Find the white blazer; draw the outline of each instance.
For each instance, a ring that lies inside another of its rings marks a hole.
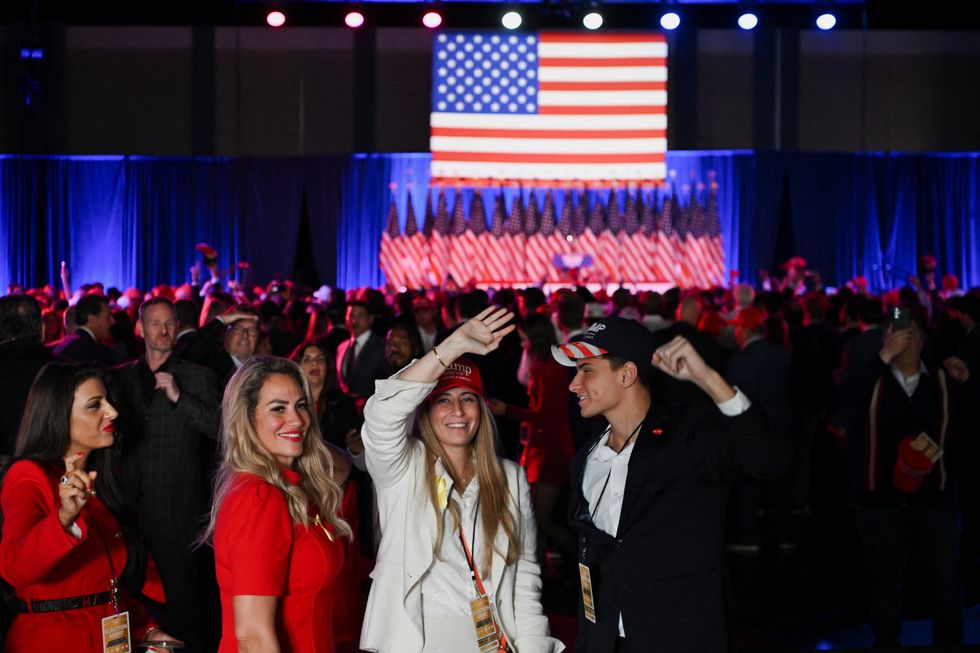
[[[363,624],[360,648],[376,653],[417,653],[424,647],[421,580],[433,563],[437,522],[425,483],[425,451],[423,442],[409,436],[416,410],[435,385],[392,378],[376,382],[376,392],[368,401],[364,410],[365,421],[361,434],[365,446],[367,466],[376,488],[382,536]],[[516,562],[508,566],[496,550],[507,551],[507,538],[501,531],[497,534],[492,555],[490,580],[502,629],[517,653],[558,653],[564,649],[563,644],[550,636],[548,622],[542,611],[540,568],[536,560],[536,530],[528,483],[523,469],[511,460],[502,460],[511,496],[518,497],[519,514],[514,515],[522,549]],[[435,464],[436,478],[445,478],[447,497],[453,484],[440,458]]]

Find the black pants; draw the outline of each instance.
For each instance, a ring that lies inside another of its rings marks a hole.
[[[956,511],[952,504],[927,505],[856,506],[857,525],[868,579],[871,623],[877,645],[897,645],[902,617],[902,587],[907,565],[915,565],[929,581],[933,623],[933,645],[962,645],[964,636],[963,603],[959,579],[958,533]]]

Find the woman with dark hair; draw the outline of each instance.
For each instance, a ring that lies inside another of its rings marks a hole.
[[[120,487],[117,477],[121,439],[115,431],[116,410],[109,401],[101,372],[57,361],[44,366],[33,383],[21,424],[15,456],[4,476],[0,496],[3,523],[0,544],[0,574],[14,592],[19,611],[3,646],[8,653],[67,650],[97,653],[103,651],[103,633],[107,626],[125,633],[130,640],[177,641],[149,622],[137,597],[163,602],[163,589],[135,528],[135,516]]]
[[[290,354],[289,359],[298,364],[306,374],[314,400],[314,406],[321,434],[327,442],[343,449],[348,448],[348,439],[359,430],[362,420],[354,400],[348,395],[342,392],[339,385],[333,356],[321,345],[314,341],[304,341]]]
[[[558,506],[561,492],[569,483],[569,470],[573,452],[573,447],[569,417],[569,378],[566,370],[552,356],[551,347],[558,344],[554,328],[549,318],[541,313],[527,316],[519,330],[520,341],[529,359],[529,408],[524,408],[491,398],[489,405],[494,414],[522,421],[521,429],[523,446],[520,462],[526,471],[538,519],[539,535],[539,557],[542,561],[548,540],[558,548],[569,566],[576,557],[575,537],[566,524]]]
[[[313,399],[308,381],[295,363],[278,357],[256,356],[246,361],[231,377],[222,401],[222,462],[217,474],[213,507],[203,540],[213,539],[222,610],[221,653],[248,652],[334,653],[333,619],[335,583],[344,556],[340,538],[351,538],[351,529],[339,513],[342,499],[341,484],[349,471],[334,463],[334,456],[321,437],[312,410]]]

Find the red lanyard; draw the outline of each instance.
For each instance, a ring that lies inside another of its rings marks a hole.
[[[459,531],[459,536],[471,573],[471,577],[479,594],[483,596],[487,595],[478,570],[466,541],[463,531],[462,524],[460,524]],[[499,622],[496,627],[499,635],[499,651],[508,651],[509,649],[506,637]],[[475,537],[475,533],[476,515],[474,515],[474,522],[473,537]]]

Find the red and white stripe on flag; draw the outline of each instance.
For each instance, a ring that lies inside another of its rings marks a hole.
[[[628,180],[658,180],[666,177],[667,117],[667,42],[663,35],[649,32],[597,34],[550,32],[520,36],[490,32],[449,32],[436,36],[433,72],[433,110],[431,114],[431,174],[434,180],[472,181],[490,179],[530,180],[538,183],[577,180],[601,185]]]

